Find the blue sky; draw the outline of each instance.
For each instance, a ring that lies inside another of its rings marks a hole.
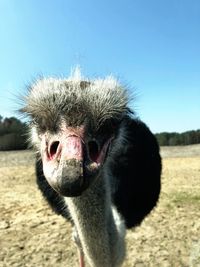
[[[200,128],[200,0],[187,0],[120,0],[116,1],[68,0],[0,0],[0,114],[4,116],[18,115],[13,111],[18,107],[16,95],[23,92],[26,85],[31,82],[33,78],[41,74],[49,76],[68,76],[75,65],[80,65],[84,75],[90,77],[102,77],[112,74],[118,77],[121,81],[129,86],[136,98],[132,105],[139,117],[146,122],[153,132],[172,131],[181,132]]]

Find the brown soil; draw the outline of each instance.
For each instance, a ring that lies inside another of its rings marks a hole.
[[[22,151],[20,152],[0,152],[0,247],[0,266],[5,267],[21,267],[25,266],[30,267],[65,267],[78,266],[76,248],[71,238],[71,225],[61,217],[54,214],[43,199],[35,183],[34,164],[34,157],[31,151]],[[162,191],[159,203],[152,213],[145,220],[141,226],[127,232],[127,256],[125,261],[123,267],[187,267],[200,267],[200,155],[200,146],[184,147],[184,152],[179,148],[163,148],[161,152],[164,157],[163,162]]]

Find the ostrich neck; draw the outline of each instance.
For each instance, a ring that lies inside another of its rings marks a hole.
[[[102,177],[98,177],[94,183],[79,197],[73,198],[65,198],[67,204],[74,223],[79,236],[83,251],[86,256],[91,267],[115,267],[118,255],[119,251],[116,251],[120,243],[118,230],[114,220],[110,194],[110,187],[106,179],[102,174]]]

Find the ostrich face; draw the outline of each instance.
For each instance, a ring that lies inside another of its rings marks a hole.
[[[52,133],[48,131],[39,134],[40,144],[40,151],[43,163],[43,171],[46,178],[50,185],[60,194],[67,196],[77,196],[81,194],[99,174],[102,169],[110,143],[113,137],[114,132],[109,131],[106,137],[102,139],[98,134],[92,136],[88,134],[88,128],[85,124],[73,127],[69,127],[63,119],[57,132]]]
[[[32,86],[26,98],[26,105],[22,111],[28,114],[31,120],[31,138],[32,142],[40,153],[43,164],[43,172],[49,184],[60,194],[66,196],[78,196],[82,194],[94,180],[98,178],[103,168],[105,162],[108,155],[109,146],[117,133],[120,122],[128,111],[127,106],[127,98],[126,93],[113,78],[110,77],[104,80],[95,80],[91,82],[87,81],[67,80],[44,79],[39,81]]]

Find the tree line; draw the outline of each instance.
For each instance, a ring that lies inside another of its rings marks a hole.
[[[27,141],[26,143],[27,135],[27,127],[26,123],[21,122],[20,120],[14,117],[6,118],[2,119],[4,118],[0,115],[0,150],[2,151],[11,150],[15,150],[26,149],[27,147]]]
[[[160,146],[175,146],[184,145],[199,144],[200,142],[200,130],[191,130],[193,131],[188,131],[181,133],[171,132],[173,133],[164,132],[156,134],[155,135],[157,139]]]
[[[27,124],[14,117],[6,118],[2,118],[4,117],[0,116],[0,149],[1,151],[10,150],[14,150],[27,149],[28,145],[27,140],[27,135],[28,129]],[[182,133],[181,133],[171,132],[173,133],[165,132],[155,134],[156,137],[160,146],[168,146],[187,145],[196,144],[200,143],[200,130],[195,130],[197,131],[192,130],[194,131],[189,131]]]

